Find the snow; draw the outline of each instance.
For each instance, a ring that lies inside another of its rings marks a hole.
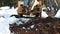
[[[34,28],[34,25],[31,25],[31,28]]]
[[[43,18],[49,17],[48,16],[43,10],[43,9],[47,9],[45,8],[46,7],[42,8],[42,12],[43,13],[41,13]]]
[[[1,8],[0,12],[0,16],[4,16],[6,18],[10,17],[12,14],[16,14],[17,16],[17,8],[13,9],[15,8],[13,6],[11,10],[9,7],[1,7],[0,10]],[[3,9],[2,10],[2,8],[3,8]],[[5,8],[6,8],[6,9],[5,10]]]
[[[11,17],[9,17],[13,14],[16,14],[17,16],[17,8],[19,7],[15,8],[13,6],[11,10],[10,7],[6,6],[4,7],[0,7],[0,34],[10,34],[9,25],[10,24],[11,24],[17,21],[18,20],[20,19],[13,17],[15,16]],[[47,17],[49,16],[44,12],[42,12],[42,16],[46,18]],[[60,11],[59,9],[58,11],[55,17],[56,17],[60,18],[60,13],[59,15]],[[24,21],[25,21],[26,23],[29,19],[20,18]],[[30,26],[33,28],[34,25]],[[20,24],[22,24],[21,21]],[[5,17],[2,17],[3,16]],[[19,23],[18,22],[18,24],[19,24]],[[27,20],[27,21],[26,21],[26,20]]]
[[[60,18],[60,8],[57,12],[57,14],[53,17]],[[42,17],[45,18],[49,16],[43,11],[42,12]],[[42,8],[42,10],[44,9],[46,8]],[[53,8],[52,7],[52,9],[53,9]]]
[[[0,20],[0,34],[9,34],[10,33],[9,28],[9,24],[5,18],[1,17]]]
[[[58,10],[57,15],[56,13],[55,17],[60,18],[60,10]]]
[[[0,7],[1,11],[0,9],[0,34],[10,34],[9,25],[10,24],[14,23],[15,19],[16,20],[18,19],[14,17],[9,17],[13,14],[17,14],[17,8],[13,9],[15,8],[13,6],[11,10],[10,8],[5,6],[6,7]],[[2,17],[3,16],[5,17]]]
[[[3,6],[5,7],[0,7],[0,9],[7,10],[11,8],[8,6]]]

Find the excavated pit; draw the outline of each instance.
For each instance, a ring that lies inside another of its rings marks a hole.
[[[24,23],[22,24],[17,25],[16,23],[12,24],[10,24],[10,29],[11,33],[18,34],[60,34],[60,18],[53,18],[49,17],[45,18],[28,18],[26,19],[31,19],[26,22],[22,22]]]

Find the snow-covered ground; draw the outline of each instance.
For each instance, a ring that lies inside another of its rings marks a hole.
[[[9,17],[13,14],[17,14],[17,10],[16,12],[17,8],[13,9],[15,8],[13,6],[11,10],[10,7],[6,6],[4,7],[0,7],[0,34],[10,34],[9,25],[11,23],[15,23],[13,22],[17,19],[14,17]],[[5,17],[2,17],[3,16]]]
[[[9,25],[10,24],[11,24],[19,20],[20,19],[13,17],[15,16],[11,17],[10,18],[11,15],[16,14],[17,16],[17,8],[13,9],[15,8],[13,6],[11,10],[10,7],[6,6],[4,7],[0,7],[0,34],[10,34]],[[20,18],[21,20],[27,22],[29,19],[24,18]],[[16,24],[18,24],[18,25],[23,23],[20,23],[22,22]]]
[[[0,7],[0,34],[10,34],[9,25],[10,24],[14,23],[16,21],[20,19],[13,17],[15,16],[11,17],[9,17],[13,14],[17,14],[17,8],[13,9],[15,8],[13,6],[11,10],[10,7],[6,6],[4,7]],[[60,11],[59,9],[58,11],[55,17],[56,17],[60,18],[60,13],[59,15]],[[42,16],[44,17],[48,17],[48,15],[44,12],[42,12]],[[21,19],[25,21],[26,19],[25,20],[23,19],[25,18]],[[2,17],[3,16],[5,17]]]

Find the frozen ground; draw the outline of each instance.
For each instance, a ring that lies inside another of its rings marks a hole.
[[[9,25],[10,24],[14,23],[14,21],[20,20],[14,17],[15,16],[11,17],[9,17],[13,14],[17,14],[17,9],[16,7],[15,10],[13,6],[11,10],[10,7],[6,6],[4,7],[0,7],[0,34],[10,34]],[[59,15],[60,11],[60,10],[59,10],[56,15],[55,17],[60,18],[60,13]],[[45,17],[49,16],[44,12],[42,12],[42,16]],[[24,17],[22,20],[23,20],[25,21],[26,19],[24,20]],[[3,16],[5,17],[2,17]]]

